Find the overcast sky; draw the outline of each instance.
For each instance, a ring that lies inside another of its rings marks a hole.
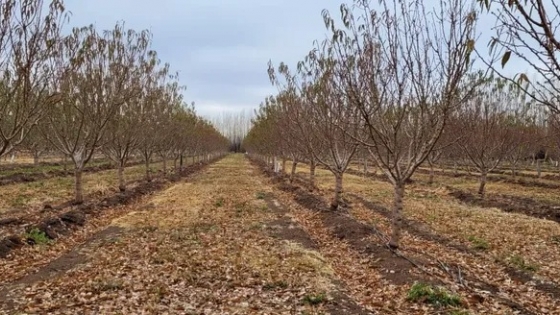
[[[270,58],[275,62],[285,61],[291,64],[297,62],[312,48],[313,40],[324,38],[325,34],[321,13],[324,7],[337,13],[341,0],[207,0],[99,0],[92,1],[76,0],[65,0],[67,9],[72,11],[71,26],[80,26],[93,23],[100,29],[110,28],[119,20],[124,20],[127,27],[137,29],[149,28],[154,34],[153,47],[164,62],[169,62],[173,70],[179,71],[181,83],[187,85],[186,98],[188,102],[195,101],[197,112],[205,116],[226,111],[252,110],[267,96],[277,90],[270,84],[267,73],[267,63]]]
[[[117,21],[124,20],[127,27],[137,29],[150,29],[154,34],[153,47],[164,62],[169,62],[173,70],[179,71],[181,83],[187,85],[186,100],[196,102],[197,113],[206,116],[227,111],[253,110],[268,95],[277,91],[270,84],[267,73],[267,63],[270,58],[276,64],[283,60],[292,66],[312,48],[313,40],[325,38],[326,34],[321,15],[322,9],[327,9],[338,17],[340,3],[345,0],[132,0],[66,0],[67,9],[72,12],[70,26],[81,26],[93,23],[100,29],[112,28]],[[478,28],[488,30],[492,25],[486,21]]]

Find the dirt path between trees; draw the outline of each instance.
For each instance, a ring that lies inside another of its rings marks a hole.
[[[232,155],[210,166],[206,170],[132,205],[117,218],[106,224],[81,245],[76,245],[63,256],[27,276],[0,288],[1,294],[6,296],[2,302],[1,314],[25,313],[32,314],[316,314],[377,314],[357,304],[332,269],[330,263],[316,250],[317,246],[309,236],[288,214],[288,208],[276,198],[271,185],[266,185],[266,179],[240,155]]]

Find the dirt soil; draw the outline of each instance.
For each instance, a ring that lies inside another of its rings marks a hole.
[[[556,204],[551,202],[547,202],[526,197],[515,196],[502,194],[496,194],[488,193],[482,199],[480,196],[448,186],[446,188],[450,191],[449,195],[458,200],[467,204],[488,208],[498,208],[506,212],[511,212],[520,213],[535,217],[554,221],[560,223],[560,204]]]
[[[264,199],[269,209],[277,215],[278,219],[269,223],[268,228],[270,232],[274,237],[295,242],[308,249],[313,250],[317,250],[319,245],[310,237],[304,229],[303,229],[287,215],[288,212],[285,206],[281,204],[272,194],[268,194]],[[335,315],[340,315],[353,314],[360,315],[373,314],[359,305],[345,292],[343,283],[336,280],[337,288],[333,294],[333,299],[329,301],[326,307],[330,314]]]
[[[242,156],[233,156],[217,163],[187,182],[183,181],[155,194],[136,205],[81,245],[72,248],[37,271],[0,287],[0,312],[51,314],[252,314],[360,314],[377,314],[357,304],[346,291],[343,282],[334,277],[327,262],[315,249],[318,245],[290,217],[286,207],[277,200],[268,187],[263,185],[257,171],[251,168]]]
[[[342,208],[335,211],[331,211],[329,206],[324,199],[306,189],[300,187],[287,182],[285,176],[277,175],[272,172],[261,163],[254,160],[252,162],[260,168],[263,172],[269,176],[273,176],[278,188],[283,191],[291,193],[295,201],[302,206],[317,213],[317,217],[328,227],[337,238],[349,243],[353,248],[367,256],[373,256],[377,258],[376,267],[384,271],[384,277],[397,285],[407,284],[411,284],[418,280],[425,280],[410,272],[415,267],[410,261],[396,255],[387,246],[381,242],[375,243],[371,242],[368,237],[381,234],[373,226],[360,223],[354,219]]]
[[[343,208],[331,212],[324,198],[315,193],[286,181],[286,176],[275,174],[262,163],[252,160],[266,175],[273,177],[272,181],[281,190],[292,194],[295,201],[302,206],[312,211],[316,211],[317,215],[336,237],[347,242],[355,249],[379,259],[379,265],[374,267],[384,270],[391,270],[391,273],[385,273],[384,276],[396,285],[409,285],[415,281],[431,282],[437,284],[441,282],[420,275],[410,272],[418,266],[421,270],[425,266],[432,265],[437,261],[437,257],[432,257],[428,254],[421,254],[417,257],[411,256],[398,256],[387,248],[381,237],[379,243],[372,243],[370,235],[382,235],[374,226],[361,223],[356,220]],[[429,241],[437,242],[460,252],[464,252],[477,257],[482,258],[477,252],[462,244],[433,232],[426,225],[405,218],[405,230],[417,236]],[[499,288],[493,284],[477,279],[476,275],[470,275],[464,271],[461,277],[468,281],[472,287],[488,292],[503,303],[523,314],[537,314],[528,310],[515,301],[501,296]],[[560,299],[560,287],[554,283],[545,283],[533,278],[529,273],[506,267],[508,273],[514,281],[522,283],[535,283],[535,288]],[[391,214],[389,210],[379,205],[372,203],[357,195],[350,195],[350,200],[346,200],[345,204],[351,209],[353,202],[361,203],[369,209],[389,218]],[[481,296],[475,294],[473,298],[483,300]],[[447,266],[448,269],[454,266]],[[302,178],[300,181],[305,182]]]

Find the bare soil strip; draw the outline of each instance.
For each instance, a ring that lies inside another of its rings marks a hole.
[[[81,246],[76,246],[66,255],[42,269],[44,274],[30,276],[3,288],[10,295],[2,309],[35,314],[274,314],[375,314],[359,305],[349,296],[327,260],[314,250],[316,246],[306,233],[289,219],[287,207],[278,201],[264,178],[241,155],[232,155],[210,166],[208,170],[130,206],[120,217],[107,224]]]
[[[384,247],[381,236],[386,230],[387,224],[382,228],[376,228],[371,219],[381,220],[372,216],[373,210],[387,222],[388,210],[369,203],[364,210],[364,201],[354,197],[347,201],[346,208],[335,212],[329,211],[324,196],[309,193],[308,188],[289,184],[277,176],[273,181],[280,190],[287,192],[294,201],[305,209],[314,211],[310,214],[300,214],[302,222],[308,222],[307,230],[318,229],[317,224],[307,221],[309,217],[320,220],[329,235],[310,232],[314,239],[333,236],[350,245],[351,249],[360,253],[362,260],[376,259],[376,272],[393,285],[400,287],[401,299],[410,283],[416,280],[435,283],[443,283],[459,292],[466,297],[466,305],[468,309],[499,314],[510,312],[517,314],[552,314],[551,310],[558,306],[558,284],[541,282],[524,273],[503,266],[495,265],[486,271],[483,266],[493,265],[494,261],[486,261],[464,247],[426,229],[426,227],[411,221],[407,223],[405,241],[414,244],[396,254]],[[411,311],[412,305],[394,305],[388,306],[403,312],[408,312],[412,314],[421,313]],[[366,300],[370,297],[360,297],[362,292],[356,291],[359,300]],[[533,299],[546,307],[534,306]],[[389,266],[393,266],[388,273],[383,273]],[[334,246],[331,239],[328,246]],[[273,174],[268,170],[264,170],[269,175]],[[481,261],[473,261],[474,257]],[[446,255],[437,256],[445,252]]]
[[[185,167],[183,171],[164,177],[158,177],[150,182],[140,182],[131,188],[123,192],[118,192],[110,196],[99,198],[93,198],[90,195],[87,202],[79,205],[73,205],[71,201],[52,207],[50,206],[42,211],[31,216],[24,217],[8,218],[13,220],[2,221],[0,235],[4,237],[0,241],[0,259],[5,258],[15,249],[19,248],[25,244],[34,245],[33,241],[23,234],[33,231],[37,233],[44,233],[45,236],[52,240],[68,234],[84,225],[87,220],[94,216],[98,216],[105,209],[128,204],[141,197],[155,191],[162,189],[170,182],[176,182],[182,178],[198,171],[207,164],[196,164]]]

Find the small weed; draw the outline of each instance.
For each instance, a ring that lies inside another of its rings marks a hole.
[[[215,206],[218,207],[222,207],[224,204],[224,200],[221,196],[215,203]]]
[[[468,311],[464,310],[452,310],[447,314],[452,315],[470,315],[470,313]]]
[[[438,306],[461,306],[461,298],[458,296],[450,293],[443,288],[434,286],[427,284],[416,282],[410,289],[408,293],[407,300],[414,302],[421,302]]]
[[[472,244],[472,247],[477,250],[485,250],[489,249],[489,245],[487,241],[485,239],[474,236],[469,236],[468,239]]]
[[[551,237],[551,241],[556,244],[559,245],[560,245],[560,235],[555,235]]]
[[[530,272],[534,272],[538,270],[538,267],[525,261],[525,259],[521,256],[516,254],[509,256],[509,263],[514,266],[522,270],[528,271]]]
[[[327,298],[325,294],[321,293],[322,294],[318,294],[306,295],[303,300],[304,303],[310,305],[318,305],[323,303],[327,301]]]
[[[282,281],[277,281],[270,283],[266,283],[263,287],[264,290],[284,289],[288,288],[288,284],[286,282]]]
[[[266,194],[264,192],[260,191],[256,193],[256,198],[261,200],[264,199],[265,199]]]
[[[43,244],[48,244],[52,241],[51,240],[44,232],[36,228],[30,230],[25,236],[28,241],[32,242],[32,244],[42,245]]]
[[[252,209],[249,208],[247,202],[242,202],[240,203],[236,203],[234,207],[235,207],[236,214],[238,217],[245,212],[250,212]]]

